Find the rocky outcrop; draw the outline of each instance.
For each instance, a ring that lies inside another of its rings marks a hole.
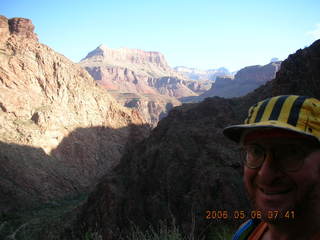
[[[320,39],[309,47],[292,54],[282,64],[281,68],[274,79],[243,97],[230,99],[214,98],[209,98],[199,104],[185,104],[172,110],[167,118],[163,119],[146,140],[136,146],[134,150],[123,157],[120,164],[111,174],[106,176],[89,198],[87,203],[83,208],[78,220],[77,230],[82,226],[81,232],[92,231],[99,232],[104,239],[117,239],[117,234],[126,232],[131,221],[140,228],[145,228],[150,224],[156,227],[160,220],[171,222],[173,218],[176,225],[180,227],[185,234],[194,233],[196,238],[202,236],[219,225],[219,221],[205,221],[205,211],[221,209],[247,209],[240,175],[241,163],[234,144],[222,136],[222,129],[231,124],[237,124],[243,122],[249,107],[256,102],[269,97],[281,94],[296,94],[313,96],[320,99]]]
[[[79,66],[46,46],[38,42],[33,31],[34,27],[30,20],[17,18],[9,19],[1,16],[0,21],[0,150],[0,214],[11,209],[33,204],[37,202],[44,202],[90,190],[101,176],[118,163],[127,146],[142,138],[149,130],[141,126],[146,123],[139,114],[118,104],[115,99],[98,86],[89,74]]]
[[[35,40],[38,40],[38,38],[36,34],[34,32],[34,26],[31,21],[30,19],[20,18],[12,18],[8,20],[10,33],[18,36]]]
[[[5,41],[10,35],[11,34],[17,35],[25,38],[32,39],[37,41],[38,40],[37,36],[34,32],[34,26],[31,21],[31,20],[24,18],[14,18],[8,19],[4,16],[0,16],[0,39],[1,41]]]

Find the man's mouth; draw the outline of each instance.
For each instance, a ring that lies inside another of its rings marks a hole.
[[[264,194],[269,195],[277,195],[289,193],[292,189],[292,188],[285,189],[279,190],[275,190],[260,188],[259,186],[259,190],[263,192]]]

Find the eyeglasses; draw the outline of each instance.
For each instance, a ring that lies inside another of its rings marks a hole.
[[[298,171],[302,167],[304,163],[304,159],[312,152],[319,147],[313,146],[303,146],[300,144],[279,144],[271,148],[265,148],[260,145],[256,144],[250,144],[244,146],[242,150],[242,158],[245,164],[248,168],[255,169],[260,168],[263,164],[267,156],[271,154],[271,157],[280,168],[285,171],[288,172]]]

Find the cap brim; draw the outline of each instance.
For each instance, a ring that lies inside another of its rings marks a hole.
[[[293,126],[292,125],[277,121],[264,121],[266,122],[261,122],[248,124],[234,125],[224,128],[223,133],[226,137],[238,143],[241,141],[241,138],[243,134],[246,130],[263,129],[272,128],[277,128],[291,131],[315,138],[315,136],[306,133]]]

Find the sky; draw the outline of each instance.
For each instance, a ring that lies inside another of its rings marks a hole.
[[[159,1],[145,0],[79,0],[75,1],[71,0],[40,1],[32,0],[1,0],[0,13],[8,18],[17,17],[31,18],[40,41],[77,63],[102,43],[111,48],[119,48],[123,47],[141,49],[145,51],[155,51],[163,53],[170,67],[181,66],[191,67],[205,70],[225,67],[231,71],[235,71],[247,66],[256,65],[265,65],[274,57],[284,61],[291,54],[320,38],[320,0],[314,0],[222,0],[218,1],[212,0],[163,0]]]

